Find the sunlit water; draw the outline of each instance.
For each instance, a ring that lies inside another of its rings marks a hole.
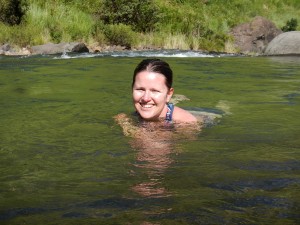
[[[202,55],[192,52],[177,52],[170,54],[155,52],[139,54],[132,52],[112,54],[21,57],[0,57],[0,224],[145,224],[284,224],[300,224],[300,57],[237,57]],[[155,141],[155,131],[151,131],[149,140],[137,141],[123,135],[121,128],[113,121],[113,116],[122,112],[129,114],[133,111],[131,100],[131,78],[133,69],[142,57],[163,57],[173,68],[175,75],[175,92],[186,96],[191,100],[178,103],[181,107],[191,110],[203,109],[207,111],[223,110],[223,116],[215,125],[206,127],[192,138],[175,134],[162,144]]]

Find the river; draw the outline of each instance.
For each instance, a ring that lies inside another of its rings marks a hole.
[[[78,224],[141,224],[145,225],[156,224],[215,224],[274,224],[297,225],[300,221],[300,57],[248,57],[229,55],[214,55],[175,51],[156,51],[152,52],[134,52],[22,57],[0,56],[0,224]],[[138,160],[142,150],[132,146],[130,137],[124,136],[121,129],[112,118],[119,113],[130,114],[133,110],[131,95],[131,81],[134,68],[144,57],[158,57],[167,61],[173,69],[175,93],[187,96],[190,101],[181,101],[178,105],[189,110],[202,110],[212,112],[221,112],[222,116],[216,123],[205,128],[192,139],[183,137],[172,140],[172,144],[162,156],[164,164],[152,163]]]

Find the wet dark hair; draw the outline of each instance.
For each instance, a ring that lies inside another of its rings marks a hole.
[[[172,87],[173,77],[173,73],[169,65],[169,64],[162,60],[158,59],[145,59],[138,64],[134,71],[132,83],[132,87],[134,86],[136,75],[140,72],[145,71],[158,73],[163,75],[166,79],[166,85],[169,89]]]

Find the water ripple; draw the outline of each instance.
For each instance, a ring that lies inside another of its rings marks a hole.
[[[273,191],[288,187],[288,186],[297,184],[298,186],[300,183],[300,179],[292,178],[270,178],[270,179],[242,180],[236,181],[228,184],[224,183],[215,183],[208,185],[208,186],[212,188],[236,192],[237,191],[247,191],[250,189],[259,189],[267,191]]]
[[[60,56],[55,56],[54,59],[62,59],[83,58],[104,57],[164,57],[185,58],[190,57],[197,58],[218,57],[227,57],[242,56],[238,54],[221,53],[213,52],[188,51],[176,50],[148,50],[146,51],[111,51],[96,53],[73,54],[69,54],[65,53]]]
[[[245,170],[256,171],[256,170],[263,171],[299,171],[300,169],[300,162],[296,160],[291,160],[283,162],[267,161],[252,161],[245,163],[237,163],[236,166],[237,168]]]

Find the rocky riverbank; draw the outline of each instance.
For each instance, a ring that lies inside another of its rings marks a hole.
[[[71,42],[69,43],[58,43],[60,44],[49,43],[42,45],[34,46],[30,46],[21,48],[17,46],[12,46],[9,44],[5,44],[1,46],[0,47],[0,55],[13,56],[18,56],[39,55],[50,55],[54,54],[75,53],[94,53],[108,51],[121,51],[126,50],[126,48],[122,46],[100,46],[95,44],[90,46],[85,44],[86,43],[78,42]]]
[[[300,31],[286,32],[284,33],[279,29],[270,21],[262,17],[255,17],[252,21],[240,25],[233,28],[228,34],[233,37],[233,45],[236,54],[251,55],[300,55]],[[162,50],[154,47],[150,48],[129,49],[124,46],[102,46],[97,44],[89,45],[89,46],[81,42],[71,42],[69,43],[61,43],[57,44],[49,43],[41,45],[23,48],[13,47],[8,44],[3,44],[0,48],[0,55],[18,56],[29,55],[45,55],[71,53],[92,53],[112,51],[139,50]]]

